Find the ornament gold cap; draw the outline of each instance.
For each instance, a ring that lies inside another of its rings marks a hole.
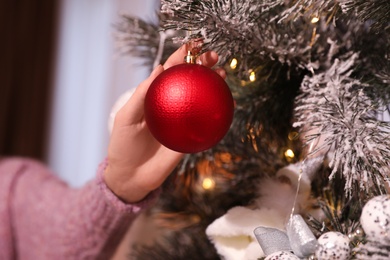
[[[192,64],[196,64],[196,57],[197,56],[193,55],[191,51],[188,51],[187,54],[184,59],[185,63]]]

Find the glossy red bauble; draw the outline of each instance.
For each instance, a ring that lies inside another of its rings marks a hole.
[[[201,65],[184,63],[170,68],[161,73],[152,83],[147,92],[145,102],[145,120],[153,136],[165,146],[173,150],[184,153],[194,153],[206,150],[217,144],[226,134],[230,127],[233,118],[234,110],[234,102],[229,88],[224,79],[211,69]]]

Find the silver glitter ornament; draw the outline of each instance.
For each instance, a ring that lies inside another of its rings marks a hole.
[[[265,255],[270,255],[276,252],[285,251],[291,251],[291,249],[287,235],[284,231],[275,228],[263,227],[257,227],[254,231],[255,236],[259,243]]]
[[[310,229],[304,220],[301,215],[296,214],[292,216],[288,222],[286,227],[291,247],[295,255],[299,257],[305,257],[309,256],[314,253],[316,248],[317,242],[315,237]]]

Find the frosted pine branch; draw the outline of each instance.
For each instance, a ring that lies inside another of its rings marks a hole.
[[[205,41],[205,46],[218,52],[223,62],[229,57],[237,53],[241,53],[244,55],[252,54],[255,50],[255,46],[259,46],[259,39],[255,39],[262,34],[259,32],[262,28],[258,26],[258,20],[261,19],[261,13],[266,9],[271,8],[263,1],[254,0],[238,1],[221,0],[215,1],[194,1],[186,0],[182,1],[166,0],[162,0],[162,11],[172,16],[165,23],[164,28],[170,29],[171,28],[187,31],[192,37],[201,38]]]
[[[308,24],[299,23],[295,24],[280,24],[274,19],[284,7],[284,1],[262,0],[231,0],[197,1],[183,0],[185,1],[162,0],[162,10],[171,17],[164,22],[164,29],[186,30],[194,38],[198,37],[203,38],[206,49],[214,49],[220,56],[221,63],[225,62],[232,57],[238,58],[244,65],[244,70],[255,67],[256,59],[266,59],[279,60],[280,62],[289,64],[296,63],[302,67],[308,62],[312,27]],[[190,39],[189,35],[186,40]]]
[[[379,240],[380,241],[369,241],[366,243],[362,243],[360,244],[353,250],[355,254],[355,259],[364,260],[369,259],[382,260],[386,260],[390,258],[390,246],[386,244]]]
[[[122,21],[116,25],[117,29],[115,36],[117,49],[121,54],[125,54],[144,59],[144,63],[150,66],[157,62],[158,63],[163,63],[173,51],[179,47],[172,40],[173,37],[180,33],[172,30],[162,30],[159,24],[157,24],[140,19],[139,18],[127,15],[122,15]],[[159,19],[163,19],[162,15]]]
[[[336,173],[340,172],[346,181],[345,192],[349,195],[357,191],[352,190],[353,184],[359,184],[361,190],[368,190],[374,186],[377,187],[383,185],[390,175],[389,161],[390,157],[390,124],[376,119],[374,111],[378,109],[378,104],[370,99],[365,93],[369,86],[351,77],[358,55],[354,54],[343,60],[336,59],[331,67],[324,72],[305,77],[301,86],[302,94],[297,97],[296,115],[298,120],[295,125],[311,130],[315,129],[318,134],[312,135],[310,141],[320,137],[324,137],[324,141],[318,149],[331,149],[332,153],[330,165],[332,169],[331,179]]]
[[[307,18],[318,17],[328,17],[332,18],[337,12],[340,9],[336,1],[332,0],[300,0],[296,1],[288,1],[293,4],[287,9],[280,14],[279,19],[282,21],[287,19],[291,19],[295,20],[302,16],[306,16]]]
[[[301,16],[313,17],[314,16],[322,16],[336,19],[342,15],[354,15],[363,22],[369,21],[371,27],[379,32],[382,30],[386,30],[390,29],[390,1],[386,0],[312,0],[299,0],[297,1],[289,1],[292,3],[291,7],[284,11],[280,16],[281,20],[284,20],[288,18],[296,19]]]
[[[153,59],[156,54],[160,38],[158,30],[158,26],[154,24],[145,22],[145,21],[131,16],[123,15],[121,22],[117,26],[117,30],[115,35],[117,48],[121,53],[126,54],[130,54],[135,56],[149,59]]]
[[[371,23],[371,27],[381,33],[381,30],[390,30],[390,1],[386,0],[338,0],[340,4],[341,8],[344,13],[355,13],[361,21],[368,21]]]

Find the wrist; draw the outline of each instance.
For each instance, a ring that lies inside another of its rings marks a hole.
[[[140,201],[144,199],[152,190],[143,188],[137,185],[135,181],[130,178],[129,174],[122,174],[117,170],[112,169],[109,164],[103,173],[103,179],[108,188],[115,194],[118,198],[127,203],[135,203]]]

